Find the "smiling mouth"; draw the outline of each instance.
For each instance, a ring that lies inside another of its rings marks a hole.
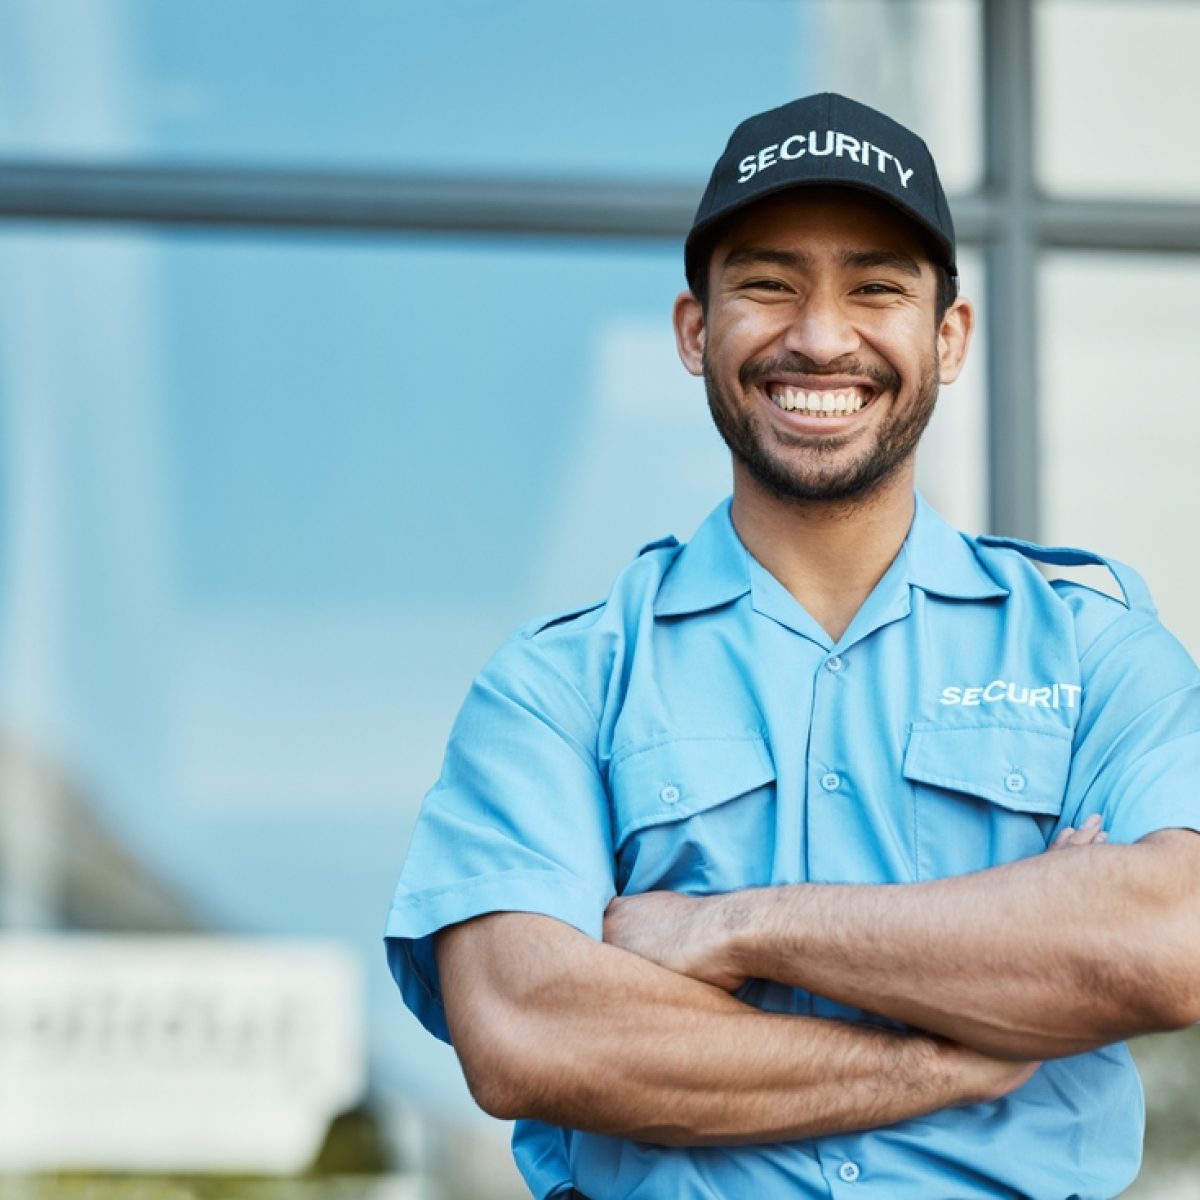
[[[869,403],[872,397],[865,388],[857,387],[833,390],[821,390],[813,391],[776,384],[767,388],[768,397],[775,406],[784,411],[801,413],[812,416],[845,416],[857,413]]]

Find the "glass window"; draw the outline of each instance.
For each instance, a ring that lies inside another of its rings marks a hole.
[[[0,716],[6,729],[45,755],[124,843],[221,928],[337,935],[361,947],[379,1013],[378,1055],[414,1093],[457,1089],[458,1072],[443,1060],[434,1085],[420,1075],[439,1050],[414,1028],[411,1048],[395,1028],[395,998],[378,949],[379,930],[417,804],[436,774],[450,723],[470,679],[516,622],[547,610],[595,601],[642,542],[671,531],[685,537],[728,488],[728,468],[698,385],[676,362],[668,314],[683,271],[676,246],[280,238],[20,227],[0,233],[0,374],[7,496],[0,609]]]
[[[448,729],[470,679],[515,624],[538,613],[596,601],[642,543],[670,532],[685,538],[729,489],[728,457],[710,423],[701,385],[677,363],[669,313],[683,273],[677,246],[381,237],[279,238],[22,226],[0,233],[0,381],[8,503],[0,613],[0,718],[35,742],[73,779],[109,828],[224,926],[337,935],[361,946],[383,1014],[395,1004],[378,952],[379,926],[420,796],[436,776]],[[922,469],[926,491],[952,518],[973,526],[981,499],[981,389],[968,380],[946,395]],[[383,1054],[401,1074],[418,1071],[435,1047],[398,1050],[392,1027]]]
[[[1196,654],[1200,654],[1200,618],[1194,597],[1200,581],[1193,554],[1194,518],[1200,494],[1196,483],[1195,449],[1200,443],[1200,406],[1183,398],[1194,371],[1194,324],[1200,305],[1200,262],[1197,258],[1063,253],[1048,258],[1041,277],[1042,330],[1041,484],[1044,498],[1044,540],[1094,549],[1132,564],[1148,579],[1165,624]]]
[[[514,625],[533,614],[596,601],[641,543],[670,532],[685,538],[729,489],[728,458],[708,419],[702,388],[676,361],[669,308],[683,277],[678,244],[194,232],[11,223],[0,228],[0,439],[6,519],[0,543],[0,719],[14,738],[36,748],[124,846],[220,929],[332,935],[359,947],[368,970],[379,1077],[434,1105],[464,1096],[448,1051],[397,1018],[398,1003],[378,949],[380,923],[420,796],[435,776],[448,729],[470,678]],[[702,180],[736,121],[805,92],[832,87],[888,109],[927,133],[951,192],[976,186],[980,173],[977,0],[673,0],[564,6],[559,0],[451,0],[434,6],[376,0],[208,0],[200,6],[137,0],[11,0],[0,8],[0,158],[38,160],[365,170]],[[964,378],[943,397],[919,464],[922,489],[951,520],[972,530],[984,524],[982,340]],[[967,292],[981,296],[979,258],[963,256]]]
[[[1097,3],[1080,0],[1043,0],[1035,6],[1035,80],[1038,124],[1035,168],[1043,187],[1056,194],[1191,200],[1200,192],[1200,157],[1195,152],[1194,114],[1200,106],[1200,79],[1194,66],[1200,57],[1200,6],[1167,0]]]
[[[570,174],[608,172],[635,176],[692,178],[708,168],[732,119],[791,96],[802,78],[806,6],[774,0],[678,0],[650,5],[630,0],[583,6],[552,0],[448,0],[434,5],[383,0],[310,0],[299,9],[291,0],[207,0],[202,4],[162,4],[149,0],[66,0],[49,6],[37,0],[13,0],[0,11],[0,151],[10,155],[406,167],[429,171]]]
[[[766,0],[614,0],[592,5],[563,4],[560,0],[447,0],[440,4],[391,3],[386,0],[310,0],[299,11],[292,0],[207,0],[202,4],[161,4],[148,0],[9,1],[0,11],[0,154],[15,157],[294,164],[508,174],[596,175],[702,181],[736,121],[805,92],[831,86],[893,109],[928,132],[954,190],[978,178],[977,3],[966,0],[857,0],[852,4]]]
[[[975,0],[821,0],[813,6],[812,42],[807,49],[807,91],[836,90],[879,108],[921,132],[934,154],[944,186],[949,193],[970,191],[980,185],[983,172],[981,63],[982,53],[981,5]]]

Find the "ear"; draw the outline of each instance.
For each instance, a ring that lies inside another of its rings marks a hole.
[[[940,369],[940,383],[951,384],[959,376],[965,361],[975,322],[974,310],[969,301],[961,297],[949,306],[939,328],[937,341]]]
[[[685,368],[696,377],[702,375],[705,343],[705,316],[701,303],[691,291],[683,291],[677,297],[674,305],[673,318],[678,354]]]

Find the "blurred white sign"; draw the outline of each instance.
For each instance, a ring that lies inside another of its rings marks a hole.
[[[331,1116],[357,1102],[365,1082],[361,982],[357,961],[338,946],[287,941],[190,937],[13,936],[0,937],[0,1172],[63,1168],[290,1173],[306,1168],[322,1143]]]

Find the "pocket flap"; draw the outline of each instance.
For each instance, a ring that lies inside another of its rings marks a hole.
[[[910,780],[976,796],[1017,812],[1045,814],[1061,813],[1073,742],[1068,730],[993,724],[956,727],[932,723],[918,723],[913,726],[905,755],[903,775]]]
[[[647,826],[681,820],[772,782],[776,774],[767,743],[760,733],[740,735],[672,739],[630,749],[612,762],[610,781],[615,810],[616,848],[620,847],[630,835]]]

